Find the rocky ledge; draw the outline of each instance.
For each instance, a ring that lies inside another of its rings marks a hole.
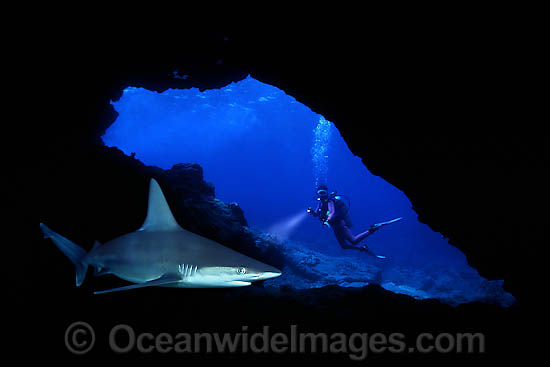
[[[288,240],[282,240],[271,234],[249,227],[242,210],[237,203],[227,203],[215,198],[215,190],[212,184],[204,181],[202,168],[199,164],[180,163],[167,170],[157,170],[157,176],[163,180],[164,189],[171,192],[171,207],[189,230],[199,233],[209,234],[211,238],[249,255],[279,267],[283,272],[283,276],[266,282],[265,288],[276,293],[283,287],[290,289],[301,289],[320,288],[325,286],[362,287],[371,284],[377,284],[390,291],[411,296],[417,299],[437,299],[445,303],[455,306],[459,304],[478,301],[510,307],[516,300],[502,289],[502,281],[482,279],[475,271],[461,271],[435,264],[421,268],[400,265],[384,266],[383,262],[379,264],[363,259],[369,255],[354,252],[347,256],[331,256],[312,249],[307,244]]]

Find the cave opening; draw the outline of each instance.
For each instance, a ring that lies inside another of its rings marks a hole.
[[[200,91],[196,88],[186,89],[168,89],[160,93],[137,87],[126,87],[118,100],[111,102],[119,116],[102,137],[104,145],[118,148],[146,164],[168,169],[178,163],[197,163],[202,166],[205,180],[214,184],[217,199],[240,204],[250,227],[281,236],[288,245],[300,249],[298,262],[313,269],[318,279],[306,279],[289,269],[279,278],[266,282],[266,286],[290,285],[296,288],[308,288],[334,284],[342,286],[361,286],[374,282],[391,291],[407,294],[417,298],[436,298],[453,305],[475,301],[509,305],[513,303],[513,297],[502,290],[502,281],[488,281],[467,264],[465,256],[438,233],[419,221],[405,194],[381,178],[371,174],[360,158],[353,155],[334,124],[277,88],[248,77],[222,88]],[[305,215],[306,208],[315,206],[316,186],[325,183],[329,189],[346,197],[345,203],[353,224],[351,231],[355,234],[365,230],[375,223],[398,217],[403,219],[378,231],[364,241],[376,253],[382,254],[387,258],[379,259],[358,251],[342,249],[332,231],[314,218]],[[368,111],[362,119],[368,122]]]

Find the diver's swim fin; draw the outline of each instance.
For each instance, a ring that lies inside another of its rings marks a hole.
[[[385,259],[386,257],[382,255],[377,255],[373,252],[372,251],[367,245],[365,245],[358,247],[361,249],[359,250],[365,252],[368,254],[374,257],[381,259]]]
[[[402,219],[402,217],[400,217],[384,222],[377,223],[372,225],[371,228],[372,229],[377,229],[381,228],[381,227],[398,221]]]

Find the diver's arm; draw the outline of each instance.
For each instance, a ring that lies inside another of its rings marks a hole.
[[[320,200],[317,204],[317,208],[314,210],[308,210],[309,213],[315,217],[318,217],[320,209],[321,209],[321,205]]]
[[[331,201],[328,202],[328,207],[329,215],[327,219],[327,222],[331,222],[335,214],[335,210],[334,203]]]

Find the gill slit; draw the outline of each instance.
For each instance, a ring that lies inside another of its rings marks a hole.
[[[178,264],[178,269],[182,277],[182,278],[186,278],[191,277],[197,274],[198,269],[198,265],[184,264],[180,264],[179,266]]]

